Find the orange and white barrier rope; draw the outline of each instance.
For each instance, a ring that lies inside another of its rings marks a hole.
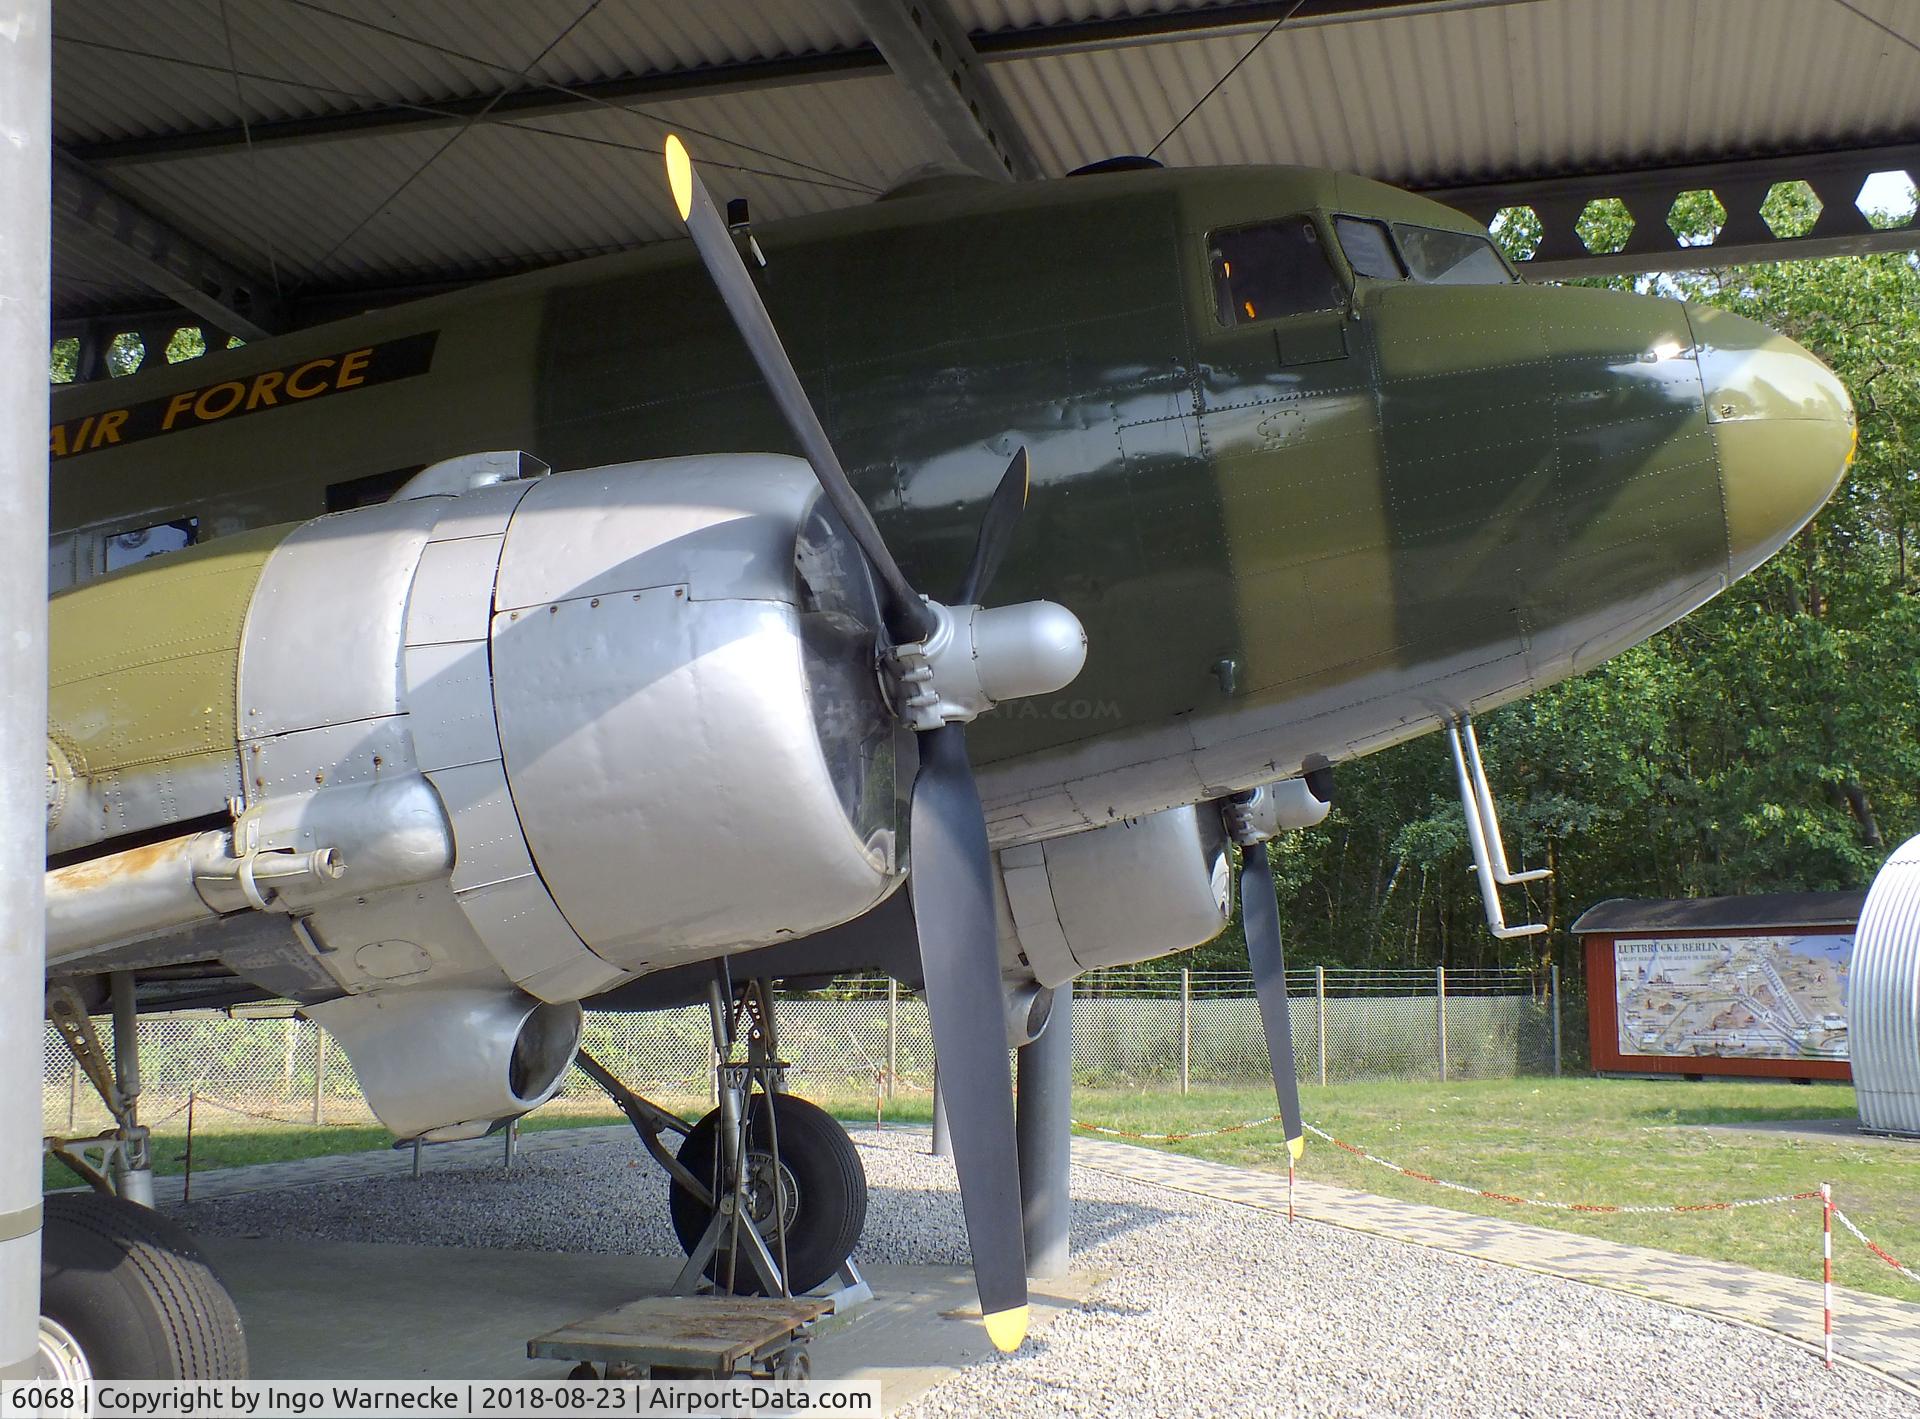
[[[1444,1179],[1398,1164],[1341,1139],[1311,1124],[1304,1124],[1304,1130],[1342,1150],[1402,1176],[1458,1192],[1508,1204],[1587,1214],[1677,1214],[1727,1210],[1813,1200],[1821,1195],[1816,1191],[1700,1203],[1625,1205],[1558,1201],[1507,1194]],[[1204,1139],[1248,1130],[1281,1121],[1277,1114],[1211,1129],[1176,1133],[1136,1132],[1074,1120],[1073,1127],[1084,1132],[1139,1141],[1172,1142]]]
[[[1274,1114],[1268,1116],[1206,1130],[1166,1133],[1136,1132],[1074,1120],[1071,1127],[1089,1133],[1138,1141],[1161,1142],[1174,1142],[1203,1139],[1245,1131],[1266,1125],[1281,1122],[1281,1115]]]
[[[1920,1285],[1920,1274],[1870,1239],[1833,1201],[1831,1184],[1822,1183],[1817,1190],[1719,1201],[1657,1204],[1611,1204],[1562,1201],[1503,1193],[1441,1178],[1394,1162],[1308,1123],[1304,1131],[1350,1154],[1399,1175],[1445,1189],[1501,1203],[1571,1213],[1605,1215],[1704,1213],[1814,1201],[1821,1203],[1822,1225],[1823,1352],[1827,1367],[1833,1367],[1833,1301],[1832,1228],[1836,1220],[1873,1255],[1910,1282]],[[1073,1120],[1074,1129],[1103,1136],[1147,1142],[1176,1142],[1209,1138],[1244,1131],[1282,1121],[1276,1114],[1236,1124],[1182,1133],[1137,1132]],[[1288,1171],[1288,1221],[1294,1220],[1294,1168],[1290,1156]]]
[[[1774,1205],[1817,1199],[1822,1195],[1814,1191],[1712,1202],[1659,1204],[1611,1204],[1563,1201],[1526,1197],[1493,1191],[1437,1177],[1400,1165],[1340,1139],[1308,1123],[1306,1131],[1343,1150],[1400,1175],[1450,1190],[1512,1205],[1535,1207],[1572,1213],[1613,1215],[1640,1214],[1682,1214]]]
[[[1860,1228],[1837,1207],[1832,1209],[1833,1217],[1871,1253],[1910,1282],[1920,1285],[1920,1275],[1868,1238]]]

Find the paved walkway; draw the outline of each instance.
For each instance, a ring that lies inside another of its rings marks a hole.
[[[1727,1262],[1695,1257],[1303,1181],[1294,1194],[1297,1214],[1315,1221],[1623,1291],[1732,1321],[1764,1328],[1817,1350],[1822,1340],[1820,1284]],[[1125,1143],[1076,1135],[1072,1148],[1075,1166],[1280,1214],[1287,1209],[1286,1177]],[[1835,1354],[1920,1391],[1920,1303],[1835,1288]],[[411,1149],[359,1153],[219,1170],[194,1177],[194,1200],[409,1173],[413,1162]],[[519,1139],[520,1156],[532,1156],[634,1137],[630,1128],[619,1126],[529,1132]],[[504,1158],[504,1141],[499,1136],[424,1148],[422,1170]],[[168,1176],[155,1182],[156,1202],[165,1205],[181,1201],[183,1179]]]
[[[1822,1291],[1817,1279],[1800,1280],[1732,1263],[1612,1242],[1604,1239],[1394,1199],[1302,1180],[1295,1189],[1295,1213],[1316,1221],[1632,1293],[1714,1316],[1767,1329],[1819,1350],[1822,1338]],[[1075,1137],[1073,1157],[1077,1166],[1281,1214],[1288,1208],[1286,1177],[1124,1143]],[[1835,1355],[1920,1390],[1920,1304],[1835,1287]]]

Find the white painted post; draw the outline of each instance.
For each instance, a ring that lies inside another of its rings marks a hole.
[[[1823,1227],[1823,1339],[1825,1366],[1833,1369],[1832,1312],[1831,1224],[1833,1212],[1831,1185],[1823,1182],[1820,1187]]]
[[[1180,1059],[1180,1091],[1184,1096],[1190,1089],[1191,1045],[1191,1003],[1190,970],[1183,967],[1180,972],[1179,1023],[1181,1044]]]
[[[1326,977],[1324,966],[1316,966],[1317,1041],[1318,1051],[1318,1082],[1324,1087],[1328,1081],[1327,1018]]]
[[[1443,1083],[1447,1078],[1447,1056],[1448,1052],[1445,968],[1440,966],[1436,968],[1436,989],[1438,1078]]]
[[[0,487],[6,491],[0,556],[0,739],[0,1078],[15,1081],[0,1091],[0,1380],[33,1379],[37,1365],[42,1204],[40,1096],[24,1082],[41,1079],[44,1067],[45,935],[44,926],[47,542],[47,451],[41,434],[48,421],[51,145],[50,0],[13,0],[0,23],[0,236]]]

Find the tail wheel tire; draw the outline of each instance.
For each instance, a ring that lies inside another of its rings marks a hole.
[[[773,1208],[776,1190],[786,1217],[788,1285],[796,1295],[829,1280],[851,1254],[864,1226],[868,1192],[864,1169],[852,1141],[837,1120],[814,1104],[784,1093],[771,1096],[780,1154],[776,1170],[769,1141],[768,1096],[755,1094],[748,1109],[747,1209],[775,1256]],[[701,1119],[683,1141],[677,1158],[696,1178],[714,1179],[720,1117],[717,1109]],[[676,1182],[670,1189],[669,1212],[679,1242],[689,1256],[704,1234],[713,1211]],[[731,1264],[734,1292],[755,1295],[763,1286],[744,1254]],[[729,1273],[729,1250],[724,1239],[705,1271],[709,1279],[723,1285]]]
[[[237,1380],[249,1377],[245,1333],[231,1297],[188,1233],[158,1213],[122,1199],[94,1194],[61,1194],[46,1197],[42,1243],[40,1351],[42,1368],[99,1379]]]

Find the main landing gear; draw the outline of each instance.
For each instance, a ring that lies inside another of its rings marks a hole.
[[[837,1279],[841,1290],[869,1294],[850,1257],[866,1220],[867,1184],[860,1158],[845,1130],[825,1110],[785,1092],[785,1063],[779,1059],[770,983],[756,979],[727,994],[717,979],[709,989],[709,1007],[719,1064],[719,1105],[692,1126],[630,1091],[584,1051],[576,1062],[612,1096],[671,1179],[669,1206],[673,1227],[688,1258],[673,1287],[675,1294],[799,1295]],[[663,1131],[681,1135],[677,1152],[670,1154],[660,1138]]]
[[[91,1139],[46,1139],[46,1148],[93,1188],[92,1194],[51,1194],[44,1200],[38,1378],[66,1384],[95,1379],[237,1380],[249,1376],[244,1330],[230,1294],[187,1232],[154,1212],[149,1131],[137,1122],[136,1103],[140,1090],[133,977],[123,972],[111,980],[115,1043],[111,1060],[94,1032],[83,1000],[71,987],[55,986],[48,992],[48,1014],[112,1114],[116,1127]]]

